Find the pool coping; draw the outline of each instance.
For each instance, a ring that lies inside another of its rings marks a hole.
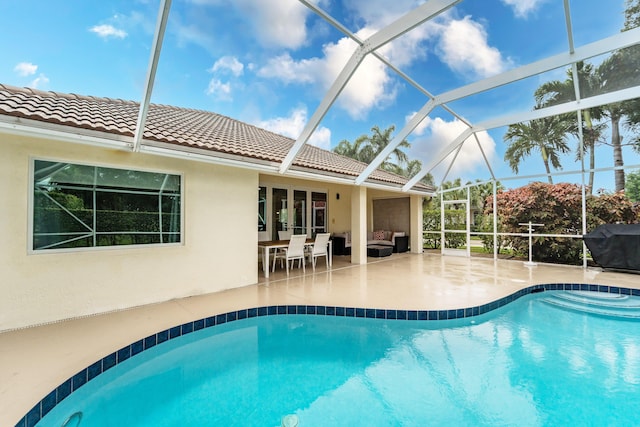
[[[75,391],[91,380],[129,358],[166,341],[203,329],[242,319],[278,315],[313,315],[398,320],[413,320],[426,321],[449,320],[479,316],[504,306],[528,294],[552,290],[573,290],[599,292],[627,295],[640,296],[640,289],[591,284],[558,283],[554,284],[538,284],[527,287],[487,304],[466,308],[442,310],[411,310],[364,308],[316,305],[274,305],[243,309],[214,315],[171,327],[136,341],[106,356],[83,369],[63,382],[32,407],[14,427],[33,427],[57,405]]]

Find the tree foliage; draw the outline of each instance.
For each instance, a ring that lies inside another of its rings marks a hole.
[[[579,145],[576,151],[578,160],[582,158],[588,153],[589,174],[588,191],[591,192],[594,186],[595,148],[598,143],[604,142],[603,134],[606,127],[603,123],[597,122],[603,118],[603,108],[599,106],[581,110],[582,120],[582,125],[580,129],[576,114],[567,113],[560,117],[568,124],[570,133],[578,140],[582,133],[583,146]],[[567,78],[563,81],[555,80],[544,83],[534,92],[537,107],[547,107],[576,100],[574,73],[570,68],[566,73]],[[576,64],[578,87],[581,97],[589,97],[598,93],[599,82],[593,65],[581,61]]]
[[[392,140],[392,134],[395,129],[394,124],[382,131],[377,125],[371,128],[371,135],[361,135],[352,143],[347,140],[342,140],[333,150],[335,153],[361,161],[361,162],[369,164],[379,155]],[[410,160],[404,150],[411,147],[410,143],[405,139],[392,151],[390,156],[382,162],[379,168],[409,178],[411,178],[420,172],[422,165],[419,160]],[[429,173],[420,182],[429,185],[433,185],[433,178]]]
[[[391,135],[396,127],[393,125],[382,131],[377,125],[371,128],[371,135],[361,135],[352,143],[347,140],[343,140],[335,147],[333,151],[338,154],[358,160],[364,163],[371,163],[384,148],[390,143],[392,139]],[[388,158],[381,164],[381,168],[387,170],[390,168],[393,173],[395,170],[395,166],[400,166],[408,162],[407,154],[402,150],[410,148],[409,142],[405,139],[392,151],[391,155],[396,161],[394,162]]]
[[[640,170],[635,170],[637,171],[630,172],[626,174],[626,184],[625,193],[630,200],[636,203],[640,202]]]
[[[503,139],[510,144],[505,151],[504,158],[509,164],[514,173],[518,173],[520,164],[523,160],[534,152],[538,152],[542,159],[550,183],[552,183],[551,168],[562,169],[559,156],[570,151],[565,137],[570,131],[570,126],[563,116],[553,116],[532,120],[526,123],[518,123],[510,125]]]
[[[465,230],[464,224],[466,219],[466,211],[458,209],[445,209],[444,214],[447,230]],[[441,213],[440,209],[423,209],[423,229],[426,231],[437,230],[441,230]],[[466,244],[466,234],[454,233],[445,233],[445,247],[456,249]],[[433,232],[431,233],[426,233],[424,237],[424,248],[433,249],[437,249],[441,247],[441,232]]]
[[[499,231],[505,233],[526,233],[526,227],[519,224],[530,222],[545,225],[536,229],[537,234],[559,234],[582,235],[582,193],[580,185],[564,183],[554,185],[538,182],[522,187],[502,192],[497,195],[497,213],[500,226]],[[587,233],[603,223],[636,223],[639,218],[639,209],[621,192],[610,194],[588,195],[586,200],[587,208]],[[573,264],[580,264],[582,250],[582,240],[573,238],[533,237],[533,257],[540,261]],[[504,243],[524,255],[528,254],[528,239],[523,237],[505,236]],[[493,215],[492,196],[490,196],[485,211],[485,215]]]

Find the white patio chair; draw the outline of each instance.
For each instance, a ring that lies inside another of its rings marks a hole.
[[[275,264],[278,259],[285,261],[287,275],[289,275],[289,261],[291,261],[291,269],[296,259],[303,268],[303,272],[306,272],[305,267],[305,255],[304,248],[306,240],[306,235],[292,235],[290,239],[288,247],[281,252],[277,252],[274,256],[273,266],[272,268],[275,272]]]
[[[282,230],[278,231],[278,240],[290,240],[291,236],[292,236],[293,232],[292,230]],[[282,255],[286,254],[284,248],[278,248],[274,251],[276,255],[278,254]]]
[[[328,245],[330,233],[318,233],[316,236],[310,255],[311,260],[313,269],[315,271],[316,262],[318,257],[324,256],[326,261],[326,265],[327,271],[329,268],[329,262],[328,258],[329,256],[328,249]]]
[[[288,240],[291,238],[292,234],[292,230],[282,230],[278,231],[278,239],[281,240]]]

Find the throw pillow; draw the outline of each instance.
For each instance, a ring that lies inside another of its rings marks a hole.
[[[374,231],[373,234],[373,239],[376,240],[384,240],[385,234],[383,230],[379,230],[381,231]]]

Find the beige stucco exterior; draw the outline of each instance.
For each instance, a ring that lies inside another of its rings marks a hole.
[[[327,231],[334,233],[357,229],[361,241],[350,261],[356,263],[366,263],[366,232],[373,229],[373,198],[408,197],[402,194],[315,180],[294,179],[277,175],[260,174],[251,170],[88,145],[0,133],[3,154],[0,158],[0,192],[3,202],[0,225],[0,267],[2,274],[0,281],[0,332],[72,318],[87,316],[249,285],[258,282],[256,217],[258,209],[257,200],[259,186],[327,192]],[[183,238],[180,244],[45,251],[30,251],[31,171],[33,159],[50,160],[127,169],[178,174],[182,176],[183,206]],[[420,196],[411,196],[415,204],[422,200]],[[412,219],[412,227],[418,223]]]
[[[256,247],[256,229],[258,173],[252,171],[81,145],[2,134],[0,141],[2,145],[0,192],[3,202],[0,226],[0,267],[2,274],[0,281],[0,331],[121,309],[253,284],[257,282]],[[183,178],[183,244],[162,246],[158,245],[101,249],[86,249],[63,252],[29,253],[29,222],[30,162],[35,158],[181,174]]]

